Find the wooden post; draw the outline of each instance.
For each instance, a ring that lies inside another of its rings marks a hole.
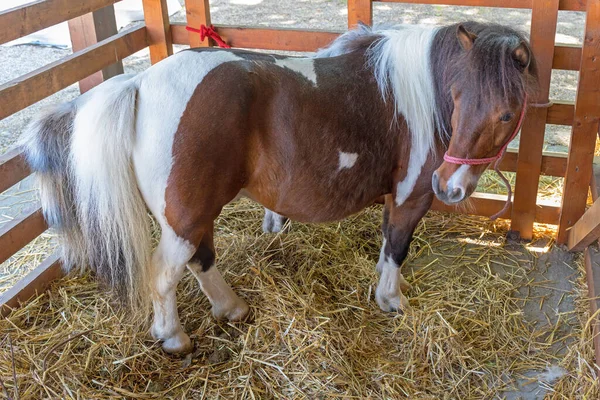
[[[186,0],[185,3],[186,11],[187,25],[194,28],[199,29],[202,24],[207,26],[211,25],[210,9],[209,0]],[[207,39],[201,42],[199,33],[188,32],[190,47],[208,47],[212,45],[211,40]]]
[[[166,0],[142,0],[144,13],[145,22],[147,27],[149,46],[151,63],[154,64],[173,54],[172,39],[170,29],[170,25]]]
[[[94,12],[69,20],[68,23],[73,51],[75,52],[83,49],[118,33],[115,16],[114,6],[110,5]],[[80,93],[84,93],[95,86],[112,77],[123,73],[123,66],[121,61],[117,62],[93,74],[79,82]]]
[[[373,25],[373,19],[372,0],[348,0],[348,28],[351,29],[355,27],[359,22],[361,22],[367,25]]]
[[[511,218],[511,230],[517,233],[522,239],[531,239],[536,209],[537,195],[542,163],[542,155],[548,108],[530,107],[522,127],[519,148],[514,201]],[[530,102],[543,104],[548,102],[554,52],[554,45],[559,5],[559,0],[533,0],[531,31],[530,42],[537,61],[539,76],[539,91],[536,98],[530,99]]]
[[[587,6],[585,36],[583,45],[580,71],[568,160],[563,192],[562,206],[557,241],[561,245],[567,241],[568,233],[567,229],[572,226],[584,214],[590,181],[592,176],[592,166],[597,133],[599,128],[600,108],[600,0],[587,0]]]

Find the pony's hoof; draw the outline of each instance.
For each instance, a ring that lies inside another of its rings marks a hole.
[[[163,341],[162,346],[164,351],[170,354],[187,354],[191,352],[193,347],[190,339],[188,335],[183,332],[180,332]]]
[[[226,307],[221,307],[213,306],[212,311],[213,317],[218,320],[226,319],[233,322],[245,320],[249,313],[249,306],[242,300],[238,298],[236,302]]]
[[[264,233],[277,233],[282,232],[287,218],[275,213],[271,211],[266,211],[265,214],[262,225],[262,229]]]
[[[404,295],[400,293],[399,295],[393,296],[387,296],[380,294],[376,294],[376,301],[382,311],[387,312],[401,312],[409,310],[410,306],[408,300]]]

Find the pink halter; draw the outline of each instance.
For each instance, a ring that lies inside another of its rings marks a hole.
[[[517,135],[522,125],[526,113],[527,103],[527,94],[525,94],[523,107],[516,127],[513,133],[497,154],[491,157],[475,159],[471,158],[461,158],[450,156],[447,151],[443,158],[445,162],[462,165],[481,165],[491,163],[495,161],[494,169],[503,181],[507,189],[508,194],[507,196],[507,200],[503,208],[498,212],[490,217],[491,220],[495,220],[506,212],[511,204],[512,196],[512,189],[509,181],[498,168],[509,144]]]

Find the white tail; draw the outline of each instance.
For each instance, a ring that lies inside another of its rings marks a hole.
[[[145,204],[139,191],[132,161],[132,153],[135,140],[135,110],[137,91],[137,80],[122,76],[104,83],[65,108],[60,115],[56,110],[31,125],[24,141],[25,149],[29,162],[41,181],[42,203],[49,222],[57,226],[64,248],[63,257],[67,267],[88,265],[122,297],[127,298],[133,306],[145,302],[148,285],[151,249],[149,219]],[[64,122],[70,117],[71,124]],[[55,123],[59,119],[63,125]]]

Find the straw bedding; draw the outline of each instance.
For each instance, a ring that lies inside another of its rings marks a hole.
[[[327,399],[331,398],[492,399],[511,389],[527,370],[543,371],[551,364],[567,370],[546,396],[555,399],[599,398],[600,393],[593,367],[582,260],[571,263],[574,290],[561,296],[575,299],[575,310],[548,317],[547,323],[528,322],[522,310],[528,301],[542,308],[545,296],[524,288],[548,285],[544,280],[534,283],[527,273],[542,267],[544,254],[527,250],[526,245],[505,243],[506,225],[477,218],[430,212],[419,226],[404,272],[413,287],[409,295],[412,309],[403,314],[381,313],[373,299],[377,277],[374,267],[379,251],[381,209],[377,205],[340,223],[320,225],[293,224],[287,233],[267,236],[260,231],[261,208],[245,199],[226,208],[216,226],[217,264],[227,280],[252,307],[252,319],[244,323],[215,322],[210,316],[210,306],[189,273],[180,284],[178,296],[180,313],[185,330],[191,334],[195,347],[194,354],[183,359],[166,355],[148,334],[148,316],[135,316],[118,305],[89,275],[68,277],[0,322],[0,394],[16,399],[15,380],[21,399],[62,398],[100,399],[117,398],[232,398]],[[546,239],[552,232],[538,226],[537,239],[543,251],[553,246]]]

